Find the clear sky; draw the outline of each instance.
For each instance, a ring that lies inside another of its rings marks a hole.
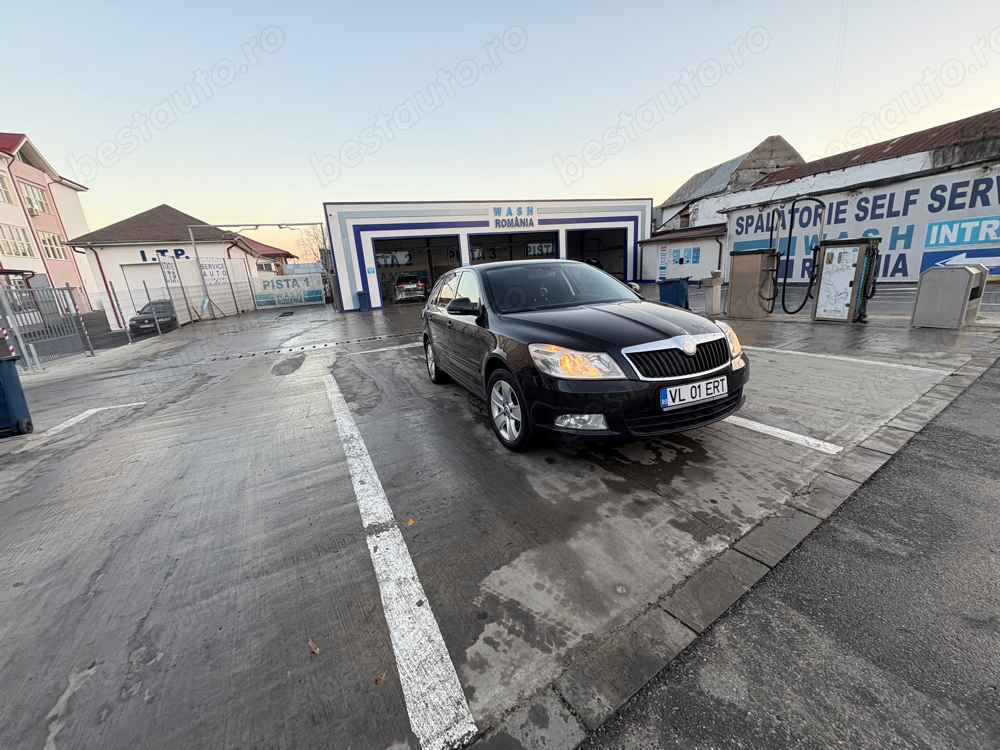
[[[0,28],[0,131],[25,132],[57,171],[90,187],[82,200],[92,230],[164,202],[212,223],[321,221],[323,201],[650,197],[659,203],[692,174],[747,151],[770,134],[781,134],[807,159],[937,125],[1000,106],[1000,3],[990,2],[632,2],[225,3],[203,2],[50,2],[11,17]],[[293,232],[257,234],[264,240],[294,249]]]

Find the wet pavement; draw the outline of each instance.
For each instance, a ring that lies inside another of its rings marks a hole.
[[[369,527],[361,521],[365,490],[352,474],[357,456],[331,403],[330,376],[342,395],[392,512],[387,528],[399,528],[426,599],[412,605],[432,612],[483,746],[572,746],[606,719],[728,606],[729,589],[742,593],[998,357],[992,319],[964,332],[909,330],[890,316],[862,328],[798,321],[734,322],[753,364],[742,418],[676,436],[611,445],[544,444],[520,456],[503,450],[489,428],[485,405],[455,385],[435,386],[425,377],[417,307],[401,307],[368,316],[312,307],[198,324],[160,338],[62,363],[24,381],[37,433],[1,442],[0,522],[6,543],[0,554],[0,708],[0,747],[65,747],[421,747],[419,710],[400,682],[399,648]],[[91,408],[101,410],[47,435]]]
[[[583,746],[588,749],[655,748],[693,750],[724,748],[964,748],[988,750],[1000,747],[1000,579],[997,568],[1000,530],[1000,405],[995,396],[1000,384],[1000,365],[996,365],[914,438],[738,604]]]

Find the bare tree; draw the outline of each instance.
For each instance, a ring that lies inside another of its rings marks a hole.
[[[317,224],[299,228],[299,238],[297,242],[297,249],[299,250],[301,262],[319,262],[321,259],[321,251],[325,249],[327,245],[325,231],[322,225]]]

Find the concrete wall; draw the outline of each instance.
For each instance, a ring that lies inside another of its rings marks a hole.
[[[693,239],[681,240],[647,241],[642,244],[643,271],[642,280],[650,280],[689,277],[694,281],[710,277],[712,270],[717,269],[720,251],[716,237],[703,237]],[[728,252],[725,248],[725,237],[719,237],[723,244],[723,253]],[[684,259],[684,263],[679,263],[680,259]]]
[[[90,231],[77,190],[58,183],[50,183],[49,188],[56,205],[66,238],[71,238],[80,236]],[[83,283],[84,288],[93,309],[100,309],[101,299],[99,293],[99,286],[85,255],[78,253],[73,253],[73,257]]]

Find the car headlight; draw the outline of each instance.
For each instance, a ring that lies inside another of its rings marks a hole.
[[[580,352],[553,345],[543,344],[531,344],[528,349],[534,362],[543,373],[557,378],[581,380],[602,379],[626,379],[625,375],[613,358],[605,352]]]
[[[726,336],[731,354],[731,358],[735,359],[741,355],[743,350],[736,333],[729,325],[721,321],[716,321],[716,324],[722,329]]]

